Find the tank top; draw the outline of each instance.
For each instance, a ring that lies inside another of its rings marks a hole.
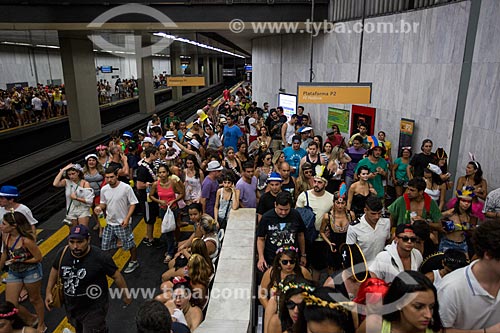
[[[306,162],[310,163],[312,167],[313,175],[316,175],[316,173],[315,169],[317,165],[321,165],[321,159],[319,153],[317,157],[316,162],[312,162],[309,158],[309,156],[307,153],[305,156],[306,158]]]
[[[259,169],[260,171],[258,179],[257,188],[263,195],[267,185],[267,180],[269,176],[272,172],[273,171],[273,167],[271,166],[269,170],[270,170],[269,173],[265,173],[262,168],[261,166]]]
[[[382,324],[381,333],[391,333],[392,330],[391,325],[392,327],[391,322],[387,321],[388,320],[383,320]],[[433,332],[430,328],[426,328],[425,333],[433,333]]]
[[[434,201],[438,202],[440,198],[440,189],[435,189],[435,190],[427,188],[426,188],[424,192],[428,194]]]
[[[202,186],[200,178],[192,177],[191,177],[186,174],[185,175],[185,195],[184,199],[187,200],[191,201],[197,199],[201,197]]]
[[[232,197],[232,192],[229,200],[225,200],[224,197],[224,189],[222,189],[221,192],[219,202],[219,204],[218,217],[220,221],[226,217],[226,211],[227,213],[227,218],[229,215],[229,213],[231,205],[233,200]],[[229,206],[229,210],[228,208]]]
[[[84,179],[89,182],[90,187],[94,190],[95,197],[100,195],[100,190],[102,183],[104,179],[103,175],[98,172],[97,172],[93,175],[89,173],[84,174]]]
[[[159,199],[164,201],[167,202],[177,199],[172,185],[171,186],[167,188],[163,188],[161,185],[159,179],[157,182],[157,190]],[[159,207],[164,208],[166,208],[167,207],[161,206]],[[172,206],[176,206],[175,204]]]
[[[8,249],[7,256],[8,254],[8,259],[21,258],[27,259],[32,258],[32,254],[24,246],[24,238],[20,235],[17,237],[14,243],[11,247],[7,247],[11,236],[12,235],[8,234],[6,240],[5,245]],[[9,265],[9,270],[13,272],[23,272],[30,269],[34,267],[39,264],[26,263],[22,262],[16,262]],[[21,241],[21,247],[15,248],[19,241]]]
[[[286,142],[289,144],[293,143],[292,142],[292,138],[295,133],[295,126],[290,124],[287,121],[287,127],[285,135]]]
[[[214,242],[216,246],[216,248],[215,252],[208,256],[212,259],[212,263],[213,263],[217,260],[219,253],[220,245],[219,238],[216,236],[206,236],[208,237],[203,236],[203,239],[205,242],[210,241]]]

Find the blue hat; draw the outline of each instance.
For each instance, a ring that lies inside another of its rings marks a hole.
[[[89,237],[89,229],[84,225],[80,224],[73,227],[72,227],[70,232],[69,239],[85,239]]]
[[[281,182],[283,181],[279,173],[275,172],[272,172],[269,176],[267,180],[268,183],[272,181],[276,181]]]
[[[122,136],[122,137],[126,137],[131,138],[133,137],[133,133],[129,131],[125,131]]]
[[[19,196],[19,192],[17,186],[5,185],[0,188],[0,196],[5,197],[13,197],[11,198],[17,197]]]

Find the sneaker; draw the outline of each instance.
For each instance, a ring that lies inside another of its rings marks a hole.
[[[153,241],[149,240],[148,238],[144,238],[142,241],[143,244],[149,247],[151,247],[153,245]]]
[[[68,328],[64,328],[62,332],[63,333],[75,333],[72,331]]]
[[[131,273],[136,270],[139,266],[139,265],[138,261],[130,261],[126,268],[125,267],[124,273],[126,274]]]
[[[62,221],[63,225],[72,226],[72,221],[68,219],[65,219]]]

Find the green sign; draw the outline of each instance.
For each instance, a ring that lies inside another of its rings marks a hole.
[[[328,128],[331,128],[333,124],[337,124],[340,130],[340,132],[345,133],[349,133],[349,114],[350,114],[348,110],[339,109],[331,107],[329,107],[328,110],[328,125],[327,123]]]

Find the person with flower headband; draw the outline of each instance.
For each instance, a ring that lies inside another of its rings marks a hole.
[[[294,333],[314,332],[343,333],[354,333],[355,331],[352,316],[350,310],[353,304],[350,302],[339,302],[331,297],[335,294],[335,290],[328,287],[320,287],[311,292],[305,292],[303,302],[305,305],[299,315],[296,323],[294,327]]]
[[[9,333],[35,333],[38,331],[34,328],[26,326],[19,316],[19,309],[17,308],[11,303],[7,301],[6,303],[0,304],[0,332]]]
[[[259,289],[259,301],[266,310],[270,297],[274,296],[278,290],[277,287],[280,282],[290,275],[293,275],[310,280],[311,276],[310,272],[304,267],[299,265],[298,257],[299,249],[294,246],[284,246],[277,249],[273,264],[263,275]]]
[[[346,209],[346,187],[343,183],[341,196],[340,191],[335,192],[333,198],[334,203],[332,209],[327,213],[323,217],[320,229],[320,235],[328,246],[325,253],[330,275],[334,271],[338,270],[342,267],[341,262],[342,262],[339,251],[340,245],[346,243],[347,231],[349,226],[355,219],[355,213]]]
[[[477,226],[477,218],[472,215],[472,204],[475,194],[472,188],[467,188],[463,190],[457,190],[456,194],[457,198],[453,208],[443,213],[443,227],[446,234],[441,239],[439,246],[439,251],[444,252],[448,249],[455,249],[465,253],[468,258],[469,256],[469,250],[467,242],[467,236],[470,236],[470,232]]]
[[[294,326],[297,321],[304,297],[303,292],[312,292],[314,289],[312,282],[298,276],[292,274],[287,276],[279,285],[280,297],[274,296],[270,298],[264,317],[264,333],[292,333]]]

